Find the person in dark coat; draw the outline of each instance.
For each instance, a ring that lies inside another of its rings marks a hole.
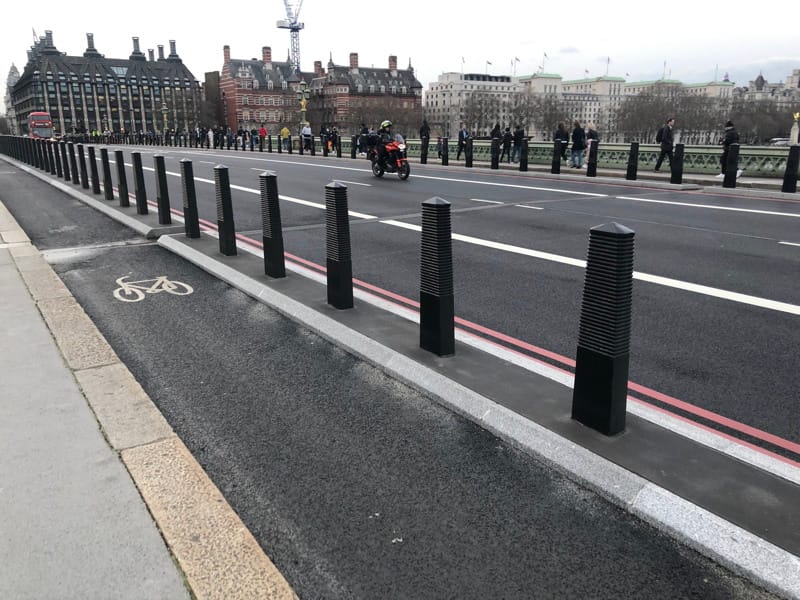
[[[584,130],[579,121],[575,120],[573,124],[571,155],[572,168],[582,168],[583,162],[583,155],[586,145],[586,135]]]
[[[522,144],[524,137],[524,130],[520,126],[516,126],[513,136],[513,143],[511,161],[516,163],[521,157],[521,152]]]
[[[510,163],[511,161],[511,148],[513,137],[509,127],[506,127],[504,132],[502,136],[502,151],[501,155],[499,159],[501,163],[504,158]]]
[[[566,162],[567,158],[566,159],[567,144],[569,140],[569,136],[564,122],[559,122],[556,130],[553,135],[553,140],[562,142],[561,145],[561,155],[562,161]]]
[[[729,153],[729,149],[732,144],[739,144],[739,135],[734,126],[733,121],[726,121],[724,135],[720,142],[723,148],[722,154],[720,158],[721,164],[721,172],[723,176],[726,172],[727,161]]]
[[[661,127],[660,153],[655,166],[654,171],[658,172],[665,157],[669,159],[670,170],[673,160],[673,150],[674,138],[673,129],[675,121],[674,118],[668,118],[664,126]]]

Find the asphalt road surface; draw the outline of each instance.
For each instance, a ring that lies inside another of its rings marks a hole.
[[[36,179],[6,170],[0,173],[1,198],[244,521],[302,598],[529,598],[533,597],[652,598],[765,598],[771,596],[548,469],[464,419],[444,409],[248,297]],[[124,302],[113,296],[121,278],[148,286],[162,276],[191,286],[192,294],[152,293],[137,302]],[[390,262],[401,265],[417,252],[387,234],[394,228],[369,222],[358,229],[375,229],[367,244],[384,250],[371,269]],[[519,320],[504,317],[506,304],[492,310],[501,325]],[[552,280],[574,286],[576,276],[553,273]],[[515,293],[520,305],[536,301],[524,295],[536,285]],[[306,230],[289,232],[301,239]]]

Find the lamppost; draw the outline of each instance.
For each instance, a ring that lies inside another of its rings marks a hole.
[[[303,79],[299,84],[296,90],[297,99],[300,103],[301,109],[301,121],[300,123],[301,127],[305,125],[306,117],[305,119],[307,104],[310,97],[310,91],[308,88],[307,84]]]
[[[163,119],[163,134],[166,135],[167,129],[167,117],[169,110],[166,104],[166,102],[162,102],[161,110]]]

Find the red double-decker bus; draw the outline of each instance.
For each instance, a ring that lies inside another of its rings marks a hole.
[[[52,125],[52,121],[49,113],[45,112],[32,112],[28,114],[27,121],[28,133],[29,137],[39,139],[48,139],[52,138],[53,132]]]

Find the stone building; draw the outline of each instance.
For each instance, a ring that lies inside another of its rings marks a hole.
[[[194,128],[198,123],[201,92],[200,85],[177,54],[174,40],[170,40],[170,54],[164,57],[164,47],[159,44],[157,59],[151,49],[148,57],[140,51],[138,38],[133,37],[133,53],[126,59],[105,58],[94,46],[93,34],[87,34],[87,48],[82,56],[70,56],[59,51],[54,44],[52,32],[47,31],[28,52],[28,61],[19,79],[11,89],[10,95],[17,125],[24,133],[26,116],[33,111],[50,112],[55,134],[61,134],[96,131],[133,132],[161,131],[165,128],[182,131]]]
[[[5,112],[11,135],[20,135],[20,130],[16,121],[16,113],[11,98],[11,91],[21,76],[16,66],[12,63],[7,79],[6,86],[6,91],[4,97]]]

